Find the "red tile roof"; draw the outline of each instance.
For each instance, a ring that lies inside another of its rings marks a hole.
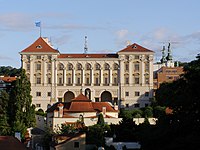
[[[117,112],[117,110],[116,110],[107,102],[90,102],[92,101],[87,98],[87,97],[82,94],[79,95],[70,102],[59,102],[54,104],[54,105],[49,108],[48,108],[47,112],[59,111],[58,110],[58,106],[63,104],[64,106],[63,111],[66,112],[102,112],[102,107],[106,107],[106,111],[109,112]]]
[[[68,111],[66,112],[96,112],[93,107],[92,103],[90,102],[71,102],[71,105]]]
[[[60,58],[118,58],[118,55],[116,54],[61,54],[57,57]]]
[[[91,102],[91,100],[89,100],[86,96],[81,93],[82,94],[80,94],[76,97],[73,99],[72,100],[73,102],[78,101],[83,102],[83,101],[87,102]]]
[[[131,45],[130,45],[123,49],[118,52],[153,52],[153,51],[143,47],[135,43]]]
[[[0,80],[3,80],[5,82],[12,82],[16,80],[18,78],[14,77],[0,77]]]
[[[96,110],[100,110],[98,111],[102,112],[102,107],[106,107],[106,111],[111,112],[117,112],[117,110],[116,110],[107,102],[92,102],[93,108]]]
[[[54,49],[46,42],[45,41],[42,37],[39,37],[34,43],[25,49],[20,52],[46,52],[55,53],[59,53],[59,51]]]
[[[0,136],[0,149],[7,150],[27,150],[27,149],[23,143],[22,143],[16,138],[12,136]]]

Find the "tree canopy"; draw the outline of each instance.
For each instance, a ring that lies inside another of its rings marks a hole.
[[[143,149],[154,150],[161,149],[165,150],[180,149],[199,149],[200,145],[199,140],[200,142],[200,81],[200,55],[198,55],[196,60],[192,61],[186,65],[184,67],[185,74],[178,80],[172,83],[168,83],[162,84],[160,88],[156,91],[156,99],[158,106],[163,107],[168,107],[172,110],[172,114],[164,115],[158,119],[156,126],[147,127],[143,132],[146,135],[140,135],[140,139]]]

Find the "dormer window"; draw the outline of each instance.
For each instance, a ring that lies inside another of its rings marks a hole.
[[[135,45],[131,48],[136,49],[138,47]]]
[[[41,45],[37,45],[36,47],[37,49],[41,49],[43,47]]]

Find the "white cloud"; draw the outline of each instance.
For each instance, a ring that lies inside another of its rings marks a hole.
[[[0,24],[1,22],[0,26],[1,30],[10,30],[21,31],[25,31],[29,30],[32,26],[32,22],[33,23],[30,17],[31,16],[25,15],[27,14],[15,13],[10,13],[8,14],[2,14],[0,17]]]
[[[122,29],[116,32],[116,34],[118,39],[122,39],[126,38],[126,37],[129,33],[130,32],[126,29]]]

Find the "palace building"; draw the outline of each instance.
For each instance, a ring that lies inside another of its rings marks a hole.
[[[46,110],[48,105],[52,105],[57,102],[70,102],[81,93],[86,96],[94,102],[109,102],[114,105],[117,105],[121,108],[128,108],[126,109],[138,108],[148,106],[153,95],[153,62],[154,52],[135,43],[124,48],[116,53],[92,54],[86,53],[82,54],[74,53],[62,54],[51,45],[47,38],[39,37],[35,42],[25,49],[20,52],[22,62],[22,66],[26,71],[27,76],[30,80],[31,86],[32,103],[35,104],[36,108]]]

